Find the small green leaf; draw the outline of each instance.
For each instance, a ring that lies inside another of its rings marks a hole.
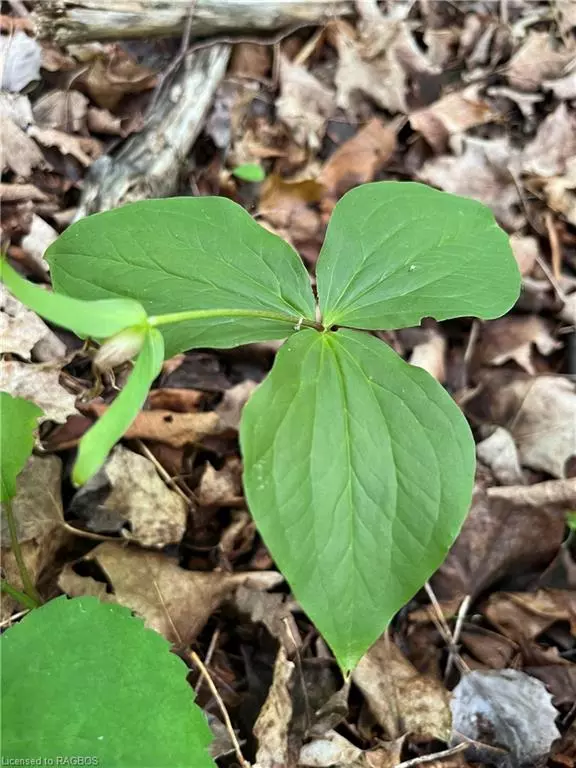
[[[274,319],[221,317],[189,320],[163,327],[167,356],[198,346],[227,347],[249,342],[286,338],[300,318],[315,320],[315,305],[308,275],[300,258],[286,242],[262,228],[238,205],[227,199],[212,197],[188,198],[143,201],[82,219],[70,226],[46,252],[56,289],[80,299],[100,299],[113,296],[128,296],[140,301],[150,315],[205,309],[242,309],[268,311],[286,316],[286,321]]]
[[[462,316],[473,316],[489,319],[501,316],[515,303],[520,291],[520,275],[506,235],[497,225],[490,210],[474,200],[457,197],[417,183],[399,182],[379,182],[360,186],[345,194],[334,209],[317,267],[319,301],[325,324],[370,329],[394,329],[417,325],[423,317],[433,317],[439,320]]]
[[[104,338],[115,334],[127,327],[146,323],[147,318],[146,313],[141,304],[134,300],[125,298],[109,299],[88,302],[57,293],[47,291],[22,278],[4,259],[0,259],[1,280],[19,301],[48,321],[72,331],[81,337]]]
[[[95,762],[85,764],[113,768],[169,766],[173,768],[216,768],[207,751],[211,736],[204,714],[193,702],[193,691],[186,682],[187,666],[170,651],[168,642],[154,631],[145,629],[141,620],[133,617],[128,609],[114,604],[101,603],[93,596],[70,600],[60,596],[34,611],[4,633],[2,641],[2,759],[12,761],[40,757],[45,761],[81,756],[94,758]]]
[[[150,386],[160,371],[164,357],[164,345],[162,336],[156,329],[150,328],[147,333],[142,349],[135,363],[134,368],[126,384],[111,406],[86,433],[81,440],[72,476],[73,483],[78,486],[87,482],[102,466],[115,443],[120,439],[134,420],[146,399]]]
[[[249,506],[265,542],[301,604],[327,640],[345,672],[351,670],[400,609],[442,562],[465,518],[471,498],[475,459],[473,442],[466,420],[445,390],[423,370],[407,364],[384,343],[371,336],[354,331],[321,334],[311,329],[295,333],[279,351],[272,372],[250,399],[243,413],[241,429],[245,487]]]
[[[253,163],[246,163],[235,167],[232,171],[232,175],[243,181],[256,183],[261,182],[265,179],[266,175],[263,169],[259,164]]]
[[[37,426],[37,420],[42,414],[42,410],[35,404],[21,398],[15,398],[4,392],[0,392],[0,501],[4,502],[16,496],[16,480],[32,452],[34,444],[34,431]]]

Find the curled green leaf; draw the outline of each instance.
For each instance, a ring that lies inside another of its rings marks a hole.
[[[127,327],[147,324],[147,314],[139,302],[132,299],[117,298],[88,301],[76,299],[59,293],[47,291],[21,277],[4,259],[0,259],[0,278],[14,296],[25,305],[47,320],[59,326],[69,329],[81,337],[104,338],[115,335]]]
[[[142,349],[127,383],[112,405],[80,441],[78,455],[73,469],[72,480],[76,486],[83,485],[101,468],[113,446],[123,435],[136,417],[146,398],[151,384],[160,371],[164,357],[164,344],[162,335],[155,329],[151,328],[147,332]]]

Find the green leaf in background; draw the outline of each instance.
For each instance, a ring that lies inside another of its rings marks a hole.
[[[286,337],[301,317],[315,320],[315,305],[308,275],[300,258],[286,242],[262,228],[237,204],[224,198],[200,197],[142,201],[80,220],[67,229],[46,252],[56,289],[76,298],[99,299],[115,296],[129,296],[142,303],[149,315],[206,309],[235,309],[267,311],[286,320],[255,318],[214,317],[186,321],[162,328],[168,358],[181,351],[200,346],[227,347],[245,343]]]
[[[280,350],[271,373],[250,399],[243,412],[241,431],[245,489],[250,508],[262,537],[300,602],[332,648],[343,670],[349,672],[398,611],[443,561],[467,513],[471,497],[475,462],[474,445],[466,420],[445,390],[427,372],[407,364],[379,339],[353,330],[322,334],[308,328],[293,335]]]
[[[418,325],[423,317],[431,316],[439,320],[468,315],[488,319],[499,317],[514,305],[520,291],[520,275],[506,235],[497,225],[490,210],[479,202],[454,196],[417,183],[401,182],[378,182],[360,186],[345,194],[334,209],[317,266],[317,279],[320,305],[325,326],[338,325],[369,329],[394,329]]]
[[[100,469],[113,446],[124,434],[134,420],[145,401],[152,383],[160,371],[164,358],[164,344],[162,336],[158,330],[151,328],[147,332],[142,349],[126,384],[111,406],[88,431],[81,439],[72,475],[73,483],[78,486],[84,484]]]
[[[173,768],[215,768],[207,750],[212,737],[203,714],[193,701],[193,692],[186,681],[187,669],[184,663],[170,651],[168,642],[131,615],[129,610],[114,604],[101,603],[94,597],[70,599],[60,597],[33,611],[2,636],[2,738],[1,755],[3,761],[39,757],[55,760],[59,757],[92,756],[100,766],[125,768],[169,766]]]
[[[32,452],[34,444],[34,432],[37,426],[37,420],[42,415],[42,411],[37,405],[21,398],[15,398],[4,392],[0,392],[0,501],[4,502],[16,496],[16,480],[18,475],[23,468]]]
[[[253,163],[246,163],[235,167],[232,171],[232,175],[243,181],[256,183],[264,181],[266,175],[263,169],[259,164]]]
[[[0,272],[2,281],[17,299],[48,321],[72,331],[81,337],[104,338],[111,336],[128,327],[147,323],[147,315],[141,304],[131,299],[122,298],[93,301],[88,304],[85,301],[45,290],[20,276],[4,259],[0,259]]]

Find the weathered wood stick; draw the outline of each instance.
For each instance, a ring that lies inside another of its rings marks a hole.
[[[323,23],[333,18],[354,13],[354,0],[42,0],[34,10],[33,19],[38,36],[62,44],[135,38],[146,38],[178,35],[184,28],[191,12],[192,16],[191,34],[194,38],[217,35],[267,32],[298,24]]]
[[[94,162],[84,182],[82,196],[76,218],[117,207],[123,204],[153,197],[172,196],[176,190],[183,163],[201,129],[215,93],[225,73],[231,46],[219,44],[189,54],[184,60],[173,81],[161,91],[152,115],[143,130],[129,138],[114,156],[106,155]]]

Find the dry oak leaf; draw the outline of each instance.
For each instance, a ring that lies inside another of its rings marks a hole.
[[[318,149],[325,132],[326,123],[335,111],[335,101],[333,91],[324,85],[301,65],[289,61],[286,57],[281,55],[279,72],[280,84],[280,95],[276,102],[277,116],[292,129],[294,139],[298,144],[308,146],[312,149]]]
[[[43,412],[40,422],[49,420],[59,423],[64,423],[69,416],[77,413],[75,406],[75,396],[62,387],[59,382],[60,374],[60,366],[49,363],[32,364],[15,361],[4,361],[0,369],[0,391],[8,392],[14,397],[19,397],[33,402],[41,408]]]
[[[536,91],[547,79],[560,77],[563,73],[564,69],[573,59],[576,54],[576,50],[559,50],[555,48],[552,36],[547,32],[531,31],[521,48],[514,55],[507,66],[507,79],[512,86],[525,91]]]
[[[386,123],[375,116],[351,138],[338,147],[322,168],[317,180],[326,190],[321,202],[322,211],[329,213],[343,194],[354,187],[373,180],[377,174],[393,156],[397,145],[397,134],[402,121],[398,119]]]
[[[451,728],[451,721],[448,692],[439,680],[420,674],[385,633],[370,649],[361,660],[352,674],[352,679],[362,692],[372,713],[389,738],[397,738],[406,733],[417,737],[434,738],[444,741],[448,739]]]
[[[449,137],[454,134],[463,132],[473,127],[497,120],[499,116],[498,112],[494,111],[490,104],[481,98],[479,85],[471,85],[463,90],[447,94],[437,101],[426,107],[411,113],[409,118],[412,129],[422,134],[426,140],[438,154],[446,150]]]
[[[480,364],[486,364],[499,366],[513,359],[519,366],[532,375],[536,373],[532,360],[532,352],[533,346],[544,356],[550,355],[556,350],[562,347],[562,343],[552,337],[549,324],[539,316],[508,316],[487,322],[483,325],[481,335],[475,351],[475,363]]]
[[[492,624],[504,635],[519,643],[535,640],[543,632],[556,622],[566,622],[570,624],[572,634],[576,634],[576,592],[564,589],[541,589],[536,592],[495,593],[490,596],[482,611]]]
[[[143,618],[146,626],[162,634],[169,642],[187,646],[193,642],[211,615],[239,586],[244,584],[261,589],[270,589],[282,582],[282,577],[278,572],[267,571],[234,573],[189,571],[179,567],[175,561],[164,554],[107,542],[100,545],[86,555],[80,562],[93,562],[100,567],[115,592],[106,599],[129,608]],[[89,593],[85,590],[94,590],[91,577],[79,577],[69,564],[64,570],[59,580],[60,587],[72,597]]]
[[[81,132],[85,126],[89,101],[86,96],[78,91],[54,89],[40,97],[33,105],[33,115],[38,127],[55,129],[66,132],[77,133]]]
[[[567,163],[576,156],[576,113],[568,109],[567,105],[563,102],[541,124],[534,140],[525,147],[520,162],[523,171],[545,177],[550,177],[564,174],[567,169]]]

